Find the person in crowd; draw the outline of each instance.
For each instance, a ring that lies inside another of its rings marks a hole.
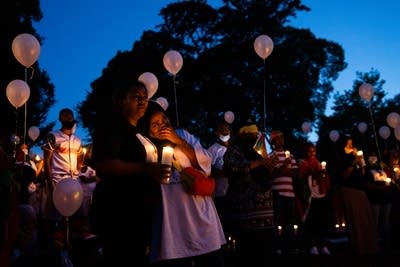
[[[211,171],[212,175],[216,180],[216,187],[214,195],[214,201],[224,229],[225,214],[227,206],[226,201],[226,194],[228,190],[229,185],[228,178],[224,170],[224,162],[223,158],[226,151],[230,143],[231,133],[231,129],[230,124],[223,120],[219,120],[217,123],[215,132],[216,138],[214,142],[208,149],[212,159],[212,167]]]
[[[61,124],[61,128],[55,131],[51,131],[47,136],[47,142],[43,145],[45,168],[45,174],[52,182],[53,186],[62,179],[67,178],[73,178],[77,179],[82,163],[82,154],[81,139],[74,132],[73,128],[76,123],[72,109],[64,108],[59,113],[59,120]]]
[[[0,145],[0,218],[0,266],[10,267],[12,263],[12,259],[11,257],[14,244],[17,238],[18,226],[18,209],[17,204],[18,204],[16,191],[12,181],[12,163],[2,145]]]
[[[375,254],[379,252],[375,221],[365,189],[365,179],[366,163],[362,152],[357,150],[355,146],[353,146],[353,141],[351,137],[348,137],[343,148],[341,174],[342,180],[340,184],[340,190],[343,201],[345,218],[349,239],[349,248],[351,254],[360,255],[364,255]]]
[[[271,178],[270,174],[274,164],[273,159],[261,156],[267,154],[266,147],[264,152],[255,150],[254,147],[260,134],[257,125],[249,120],[238,131],[224,155],[224,169],[229,180],[229,187],[226,197],[227,203],[226,207],[227,211],[227,215],[225,224],[226,230],[232,237],[233,244],[231,244],[238,254],[242,256],[238,259],[242,265],[250,258],[261,264],[264,262],[265,251],[270,250],[269,235],[270,230],[273,226],[273,222],[272,201],[269,182]]]
[[[179,266],[220,267],[224,266],[224,259],[221,247],[226,243],[224,232],[213,200],[212,195],[193,195],[184,190],[182,170],[188,167],[193,167],[211,175],[211,158],[207,150],[203,148],[199,140],[186,130],[180,128],[174,129],[164,111],[160,110],[155,112],[150,116],[149,125],[149,136],[157,146],[158,151],[162,151],[162,145],[166,143],[174,147],[172,172],[169,182],[160,184],[161,198],[153,223],[153,239],[150,251],[150,259],[154,266]]]
[[[377,228],[378,237],[380,241],[380,250],[389,252],[391,249],[390,232],[390,218],[393,195],[395,188],[394,184],[386,172],[383,162],[379,162],[376,152],[372,151],[368,154],[368,159],[366,163],[365,179],[366,187],[366,192],[370,203]]]
[[[384,170],[388,177],[391,178],[392,186],[394,186],[392,197],[392,202],[390,216],[390,227],[391,247],[392,251],[400,249],[400,230],[398,226],[400,225],[400,153],[398,149],[392,149],[388,151],[387,157],[384,158]]]
[[[48,203],[47,204],[49,208],[45,217],[57,223],[61,220],[61,216],[52,203],[52,192],[58,182],[65,178],[70,178],[77,179],[82,165],[82,154],[81,139],[74,132],[73,128],[76,123],[72,109],[64,108],[59,111],[59,121],[61,124],[61,128],[57,130],[48,133],[46,143],[42,146],[44,157],[44,170],[45,176],[49,184],[50,191],[48,194]]]
[[[28,144],[21,144],[16,152],[15,161],[15,169],[19,171],[16,172],[17,176],[15,177],[18,179],[21,186],[20,189],[21,196],[25,199],[23,202],[31,205],[37,215],[39,216],[41,211],[40,208],[41,205],[40,200],[40,193],[42,182],[41,176],[43,172],[44,165],[44,161],[39,157],[36,159],[30,157],[30,153]]]
[[[66,218],[62,215],[56,207],[53,201],[53,193],[58,183],[64,179],[77,179],[82,165],[82,147],[81,138],[75,132],[75,128],[76,122],[73,111],[69,108],[61,108],[58,119],[61,126],[59,129],[50,131],[47,135],[45,142],[42,146],[44,161],[44,177],[45,181],[44,188],[44,197],[45,204],[43,208],[44,212],[41,219],[40,236],[46,240],[45,243],[49,246],[48,250],[54,251],[50,254],[54,257],[54,262],[57,262],[57,256],[62,248],[68,246],[69,237],[78,230],[71,225],[75,225],[75,222],[81,220],[74,214],[68,222],[68,232]]]
[[[27,144],[21,144],[16,152],[15,163],[17,165],[21,165],[23,164],[31,168],[35,171],[35,177],[39,177],[41,174],[43,170],[44,165],[44,161],[40,158],[37,160],[30,158],[29,147]]]
[[[311,143],[307,143],[305,146],[305,157],[299,166],[299,179],[308,187],[306,191],[308,194],[302,198],[305,202],[305,207],[302,219],[304,222],[304,230],[303,232],[306,243],[308,245],[310,254],[313,255],[323,254],[327,255],[332,254],[328,248],[328,240],[329,228],[331,224],[331,200],[329,196],[331,185],[330,177],[326,170],[326,162],[320,162],[317,157],[317,150],[315,145]]]
[[[296,250],[297,248],[298,231],[299,219],[297,215],[295,203],[295,193],[293,183],[298,174],[298,164],[292,153],[285,149],[285,141],[283,132],[274,130],[271,132],[270,141],[273,149],[269,156],[277,159],[273,169],[271,185],[273,193],[274,217],[275,225],[282,227],[278,235],[276,235],[276,249],[275,251],[277,254],[288,253],[292,250]]]
[[[132,80],[118,86],[112,92],[111,107],[105,114],[100,112],[96,115],[95,134],[93,140],[93,166],[99,179],[93,194],[90,216],[91,227],[102,243],[102,248],[105,266],[124,266],[128,264],[139,266],[148,266],[148,256],[147,252],[151,237],[151,227],[153,198],[156,194],[159,186],[159,181],[166,169],[160,164],[155,161],[153,155],[155,151],[150,141],[140,134],[138,125],[139,121],[144,115],[148,107],[148,93],[144,84],[136,80]]]

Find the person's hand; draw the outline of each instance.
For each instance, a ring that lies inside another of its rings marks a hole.
[[[156,137],[159,139],[169,141],[175,144],[179,144],[181,141],[181,139],[176,132],[172,127],[163,127],[165,128],[160,129]]]
[[[145,173],[151,177],[155,181],[159,183],[161,182],[162,178],[169,177],[171,176],[171,166],[169,165],[157,163],[146,163],[145,168]]]
[[[288,166],[291,165],[292,161],[291,157],[289,156],[290,157],[286,157],[284,161],[284,165]]]

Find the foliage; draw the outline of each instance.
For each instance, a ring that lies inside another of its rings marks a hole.
[[[17,61],[12,53],[11,46],[12,42],[17,35],[21,33],[29,33],[33,35],[42,43],[42,38],[33,27],[31,23],[40,21],[42,17],[42,13],[39,4],[39,0],[3,0],[0,5],[0,40],[0,53],[2,74],[0,78],[0,87],[5,91],[8,83],[16,79],[25,80],[30,88],[30,96],[26,104],[26,128],[32,126],[36,126],[40,127],[42,133],[37,142],[44,137],[44,133],[51,129],[52,124],[44,125],[48,111],[54,103],[54,86],[51,82],[47,72],[41,70],[38,61],[30,68],[26,68]],[[21,143],[24,136],[25,106],[15,109],[9,102],[5,93],[0,98],[0,125],[0,143],[10,155],[13,148],[10,140],[11,134],[16,134],[21,137]],[[30,144],[32,141],[26,136],[25,143]]]
[[[318,145],[318,149],[321,153],[321,157],[332,162],[339,156],[343,149],[345,140],[351,136],[354,146],[366,153],[373,152],[383,155],[386,149],[395,148],[398,142],[392,133],[386,141],[379,136],[379,128],[387,125],[386,118],[390,112],[398,111],[399,105],[399,94],[393,99],[384,100],[386,94],[383,88],[385,81],[381,79],[379,72],[373,68],[368,73],[356,72],[357,78],[358,79],[354,80],[352,89],[345,90],[341,93],[338,92],[334,95],[333,112],[330,116],[324,116],[320,121],[318,129],[318,134],[319,138]],[[374,95],[370,102],[364,101],[359,94],[359,87],[364,83],[370,83],[374,88]],[[330,130],[338,130],[340,134],[339,140],[335,143],[328,139]],[[367,123],[368,127],[366,133],[361,133],[358,129],[358,125],[361,121]]]
[[[305,139],[301,135],[301,125],[304,120],[317,121],[324,114],[327,100],[333,90],[332,82],[346,66],[343,49],[336,43],[315,37],[309,30],[296,29],[287,25],[291,18],[295,17],[297,12],[310,10],[299,1],[290,0],[280,1],[223,1],[223,5],[217,9],[210,6],[204,0],[175,2],[159,11],[165,22],[158,26],[158,32],[150,31],[144,32],[140,40],[134,43],[132,50],[124,52],[119,51],[103,71],[102,75],[92,83],[87,99],[79,105],[84,127],[88,127],[92,135],[95,130],[93,116],[97,116],[100,123],[108,115],[101,110],[109,110],[111,91],[122,83],[138,77],[142,72],[153,72],[159,80],[159,88],[153,99],[163,95],[170,103],[169,114],[172,120],[176,120],[174,108],[178,107],[179,121],[190,131],[199,136],[207,146],[213,138],[213,128],[218,117],[222,116],[225,111],[230,110],[236,114],[233,128],[235,132],[249,117],[258,124],[259,128],[268,132],[275,128],[284,131],[289,144],[298,145]],[[176,81],[167,73],[162,64],[163,55],[170,49],[178,50],[184,58],[183,68],[176,76]],[[253,48],[253,41],[261,34],[268,34],[274,42],[274,51],[265,62],[257,56]],[[266,100],[266,123],[264,124],[264,88]],[[173,87],[177,90],[177,103],[174,103]]]

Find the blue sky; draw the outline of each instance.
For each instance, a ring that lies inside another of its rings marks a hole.
[[[158,15],[161,8],[174,1],[162,0],[84,0],[71,0],[65,1],[41,0],[41,7],[43,14],[43,19],[34,25],[40,35],[44,37],[39,60],[40,67],[48,72],[52,82],[55,86],[56,102],[49,114],[48,121],[57,121],[58,111],[64,107],[74,108],[77,103],[86,98],[86,92],[91,90],[90,83],[101,75],[102,70],[118,51],[130,50],[134,42],[139,39],[143,31],[154,28],[163,21]],[[345,51],[345,59],[348,64],[347,69],[340,73],[338,79],[334,84],[336,90],[351,89],[357,71],[368,72],[373,68],[379,71],[382,78],[386,80],[384,88],[390,98],[399,92],[400,76],[398,64],[400,57],[400,36],[397,24],[397,18],[400,13],[400,2],[393,0],[374,1],[370,0],[337,0],[333,1],[311,0],[306,0],[302,2],[311,8],[311,12],[302,12],[290,23],[297,27],[310,29],[317,37],[326,39],[339,43]],[[86,132],[79,128],[77,133],[86,142]],[[220,1],[208,1],[213,6],[219,5]],[[315,139],[316,135],[310,138]]]

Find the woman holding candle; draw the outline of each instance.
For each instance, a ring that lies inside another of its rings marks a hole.
[[[375,254],[379,252],[377,234],[375,222],[368,198],[365,189],[366,181],[365,177],[366,171],[366,163],[362,154],[353,147],[353,149],[348,149],[353,140],[349,136],[344,146],[344,152],[342,156],[342,165],[340,169],[341,177],[342,179],[339,185],[340,187],[340,193],[342,200],[348,235],[350,252],[356,255],[364,255]]]
[[[305,147],[305,157],[299,167],[299,177],[308,187],[308,196],[302,198],[308,202],[301,202],[306,204],[307,207],[304,211],[302,218],[304,222],[304,235],[306,243],[310,249],[310,254],[315,255],[322,254],[329,255],[330,253],[327,240],[330,222],[331,204],[328,192],[330,189],[330,178],[326,170],[326,162],[320,162],[317,158],[317,150],[314,144],[308,142]]]
[[[99,109],[96,114],[96,129],[93,142],[93,162],[99,181],[94,191],[90,217],[93,229],[100,238],[103,245],[103,253],[106,266],[125,266],[127,262],[140,266],[146,266],[148,262],[146,251],[150,240],[151,232],[151,222],[152,206],[157,197],[158,183],[154,182],[162,176],[164,170],[160,164],[154,161],[153,150],[146,149],[154,147],[150,141],[140,134],[139,121],[144,115],[148,107],[148,94],[144,84],[135,80],[115,88],[112,93],[112,103],[106,113]],[[126,216],[132,212],[136,215]]]
[[[211,158],[207,150],[203,148],[198,139],[185,130],[172,128],[166,115],[161,111],[156,111],[150,116],[149,127],[149,135],[158,146],[159,150],[167,145],[174,146],[172,171],[169,183],[161,183],[161,199],[158,211],[153,221],[153,235],[150,253],[150,260],[156,266],[192,266],[194,262],[195,266],[220,267],[224,266],[223,256],[221,248],[226,242],[224,234],[218,214],[211,196],[204,196],[192,195],[186,192],[182,184],[180,170],[191,166],[210,174],[211,170]]]

